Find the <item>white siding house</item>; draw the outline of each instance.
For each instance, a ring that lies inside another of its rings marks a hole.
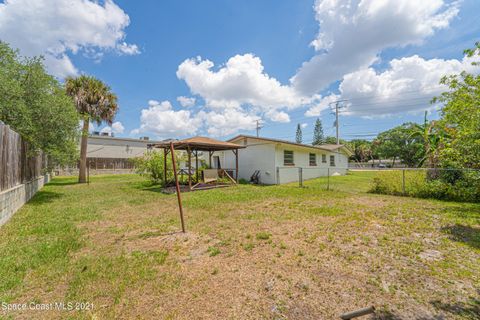
[[[110,135],[103,134],[101,135],[97,133],[89,136],[87,142],[87,162],[90,175],[99,174],[110,174],[114,173],[121,174],[134,172],[134,166],[130,159],[141,156],[147,151],[148,144],[155,143],[155,141],[151,141],[146,138],[138,139],[114,137]],[[56,168],[57,175],[69,175],[78,173],[78,163],[76,167]]]
[[[122,138],[103,135],[91,135],[88,137],[87,154],[87,158],[96,158],[119,159],[128,159],[141,156],[147,151],[147,145],[157,141],[151,141],[147,139],[142,139]]]
[[[304,180],[329,175],[345,174],[348,166],[348,158],[351,154],[351,151],[343,145],[324,145],[316,146],[300,144],[281,140],[255,137],[254,136],[240,135],[227,141],[248,146],[244,149],[239,149],[239,178],[249,180],[252,175],[256,170],[260,170],[260,182],[263,184],[271,184],[286,183],[298,181],[300,173]],[[216,152],[213,156],[212,166],[227,169],[235,168],[235,158],[232,152],[226,151],[224,152]]]

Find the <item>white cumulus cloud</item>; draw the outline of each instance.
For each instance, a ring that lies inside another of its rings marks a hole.
[[[226,109],[221,112],[212,111],[208,112],[199,111],[198,117],[202,118],[205,123],[207,133],[212,136],[216,137],[220,137],[236,133],[240,130],[254,130],[256,127],[256,120],[260,120],[257,116],[243,112],[243,111],[235,109]]]
[[[109,133],[109,134],[113,133],[117,134],[121,134],[123,133],[125,129],[122,123],[118,121],[112,124],[112,126],[106,126],[103,128],[102,128],[100,132],[105,133]]]
[[[177,98],[178,103],[179,102],[181,106],[186,107],[191,107],[195,105],[196,100],[194,97],[190,97],[180,96],[178,97]]]
[[[112,130],[114,133],[121,134],[123,133],[125,129],[122,123],[118,121],[112,124]]]
[[[155,100],[150,100],[148,103],[149,106],[141,111],[141,115],[140,120],[141,124],[139,128],[135,129],[130,133],[134,134],[147,133],[152,133],[162,138],[175,138],[177,137],[196,134],[202,123],[202,119],[199,117],[193,117],[190,111],[184,110],[175,111],[169,101],[159,102]]]
[[[391,60],[389,69],[379,72],[371,68],[364,68],[345,75],[339,87],[341,95],[333,95],[325,97],[320,104],[309,109],[306,114],[310,116],[316,116],[327,106],[329,102],[341,99],[349,99],[343,104],[346,108],[341,112],[345,114],[365,116],[379,116],[389,114],[426,110],[432,107],[430,103],[431,99],[448,88],[438,83],[444,75],[457,74],[463,71],[478,73],[480,70],[476,67],[471,65],[472,58],[465,58],[461,61],[454,59],[449,60],[439,59],[426,60],[414,54],[414,56]]]
[[[266,112],[283,109],[295,108],[310,102],[310,98],[301,96],[291,87],[287,85],[282,85],[279,81],[265,73],[261,60],[252,54],[235,55],[223,66],[215,71],[213,62],[199,58],[186,60],[178,67],[177,77],[185,81],[192,93],[200,95],[205,101],[207,106],[213,109],[222,109],[226,108],[237,109],[247,106],[262,112]]]
[[[131,55],[140,53],[137,45],[125,43],[125,29],[130,23],[129,16],[117,5],[111,0],[106,0],[102,3],[97,1],[85,0],[5,0],[0,6],[0,40],[9,43],[14,47],[20,49],[22,55],[44,55],[48,70],[59,77],[77,74],[78,71],[70,59],[69,54],[82,53],[86,56],[96,60],[100,59],[105,51],[112,51],[122,54]]]
[[[314,7],[320,27],[320,31],[312,45],[319,53],[303,64],[295,76],[290,79],[296,89],[304,94],[313,94],[325,88],[331,83],[342,78],[343,75],[371,65],[378,59],[378,53],[387,48],[405,46],[411,44],[421,44],[425,38],[432,35],[437,30],[448,27],[450,22],[458,13],[459,1],[447,2],[443,0],[338,0],[317,0]]]

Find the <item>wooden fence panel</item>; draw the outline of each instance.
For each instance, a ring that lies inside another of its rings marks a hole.
[[[42,152],[36,153],[32,149],[21,137],[19,134],[11,129],[0,121],[0,191],[9,189],[15,186],[35,179],[41,176],[46,163],[46,159]]]

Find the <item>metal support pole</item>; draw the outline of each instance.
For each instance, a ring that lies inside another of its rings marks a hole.
[[[369,307],[361,309],[351,312],[343,314],[339,317],[343,320],[348,320],[362,316],[374,313],[375,312],[375,308],[376,307],[372,306],[370,307]]]
[[[188,173],[188,181],[190,191],[192,189],[191,172],[191,151],[189,146],[187,146],[188,162],[188,169],[187,167]]]
[[[403,195],[406,195],[406,184],[405,169],[403,169],[402,172],[402,189]]]
[[[300,166],[298,169],[299,179],[299,187],[303,187],[303,170]]]
[[[276,169],[276,177],[277,177],[276,181],[277,185],[280,185],[280,169],[278,166]]]
[[[180,215],[182,232],[185,233],[185,228],[183,212],[180,188],[177,174],[174,150],[173,142],[170,142],[170,150],[172,158],[172,163],[175,181],[177,197],[178,201]]]
[[[327,168],[327,190],[330,190],[330,170],[331,169]]]
[[[164,185],[166,188],[167,180],[167,150],[166,148],[162,149],[164,150]]]
[[[235,163],[236,167],[235,168],[235,179],[238,184],[238,170],[239,166],[238,157],[238,149],[236,150],[231,150],[234,152],[236,160]]]
[[[199,181],[199,177],[198,164],[198,150],[196,150],[195,153],[196,168],[195,169],[196,183],[200,182]]]

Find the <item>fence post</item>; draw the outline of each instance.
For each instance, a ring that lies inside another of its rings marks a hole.
[[[402,172],[402,190],[404,197],[406,194],[405,178],[405,169],[403,169]]]
[[[327,191],[330,190],[330,170],[331,169],[327,168]]]
[[[87,183],[89,186],[90,182],[90,166],[91,160],[88,160],[87,169]]]
[[[298,168],[299,172],[299,187],[303,187],[303,169],[300,167]]]

